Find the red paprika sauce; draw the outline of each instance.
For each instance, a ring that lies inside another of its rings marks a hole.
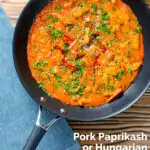
[[[83,106],[87,107],[92,106],[98,106],[106,104],[120,94],[125,92],[135,79],[143,62],[144,52],[142,32],[142,29],[136,17],[130,8],[130,7],[120,0],[56,0],[49,3],[38,13],[32,26],[29,33],[27,52],[29,65],[32,75],[39,85],[39,87],[52,97],[66,104],[77,106]]]

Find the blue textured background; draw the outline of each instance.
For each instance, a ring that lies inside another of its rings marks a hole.
[[[26,92],[22,86],[16,74],[13,62],[12,53],[12,44],[13,30],[8,20],[1,7],[0,8],[0,150],[21,150],[26,142],[26,141],[30,134],[34,125],[37,115],[38,110],[38,106]],[[73,141],[73,136],[72,131],[65,120],[66,119],[62,119],[54,125],[48,132],[43,139],[38,148],[38,150],[78,150],[80,146],[77,141]],[[56,116],[52,113],[47,113],[46,119],[54,118],[52,117]]]

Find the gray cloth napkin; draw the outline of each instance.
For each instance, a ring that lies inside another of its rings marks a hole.
[[[38,106],[32,99],[24,89],[21,84],[16,74],[13,62],[12,51],[12,45],[13,29],[10,24],[8,19],[0,6],[0,150],[21,150],[26,142],[34,126],[38,111]],[[73,140],[73,134],[71,129],[68,125],[65,119],[61,119],[48,131],[42,140],[37,149],[40,150],[79,150],[80,148],[78,142]],[[56,115],[48,111],[45,118],[47,121],[55,117]]]

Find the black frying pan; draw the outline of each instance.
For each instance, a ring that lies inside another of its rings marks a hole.
[[[87,121],[91,121],[103,119],[113,116],[121,112],[129,107],[137,101],[141,97],[148,87],[150,82],[150,13],[146,4],[141,0],[124,0],[132,9],[138,18],[140,23],[143,28],[144,41],[145,53],[144,62],[139,74],[134,83],[130,87],[124,94],[123,96],[103,106],[97,107],[91,109],[87,108],[75,107],[64,104],[46,95],[38,86],[36,82],[33,78],[29,69],[27,59],[27,42],[29,30],[37,13],[50,1],[48,0],[31,0],[26,6],[20,16],[15,30],[13,44],[13,53],[15,66],[19,77],[21,81],[25,88],[34,100],[42,106],[50,111],[55,113],[68,119],[74,120]],[[41,101],[41,97],[47,101]],[[30,146],[36,141],[32,141],[32,143]],[[38,144],[37,141],[34,146]]]

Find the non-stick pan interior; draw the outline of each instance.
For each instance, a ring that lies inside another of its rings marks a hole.
[[[28,32],[34,20],[35,15],[50,1],[48,0],[31,0],[26,6],[21,14],[16,27],[14,35],[13,48],[14,60],[17,73],[22,83],[26,89],[33,99],[49,110],[60,115],[73,120],[89,121],[98,120],[106,118],[113,116],[126,109],[138,100],[146,90],[148,88],[150,79],[150,68],[149,70],[150,62],[150,14],[148,8],[144,2],[139,0],[125,0],[126,3],[131,7],[138,18],[143,28],[144,41],[145,51],[145,56],[143,65],[139,74],[135,82],[131,86],[124,94],[123,96],[103,106],[96,107],[91,109],[89,108],[74,107],[66,105],[47,96],[37,85],[35,81],[32,77],[28,66],[27,57],[27,46]],[[42,97],[46,98],[46,102],[40,100],[41,96]],[[63,109],[66,111],[61,111]]]

